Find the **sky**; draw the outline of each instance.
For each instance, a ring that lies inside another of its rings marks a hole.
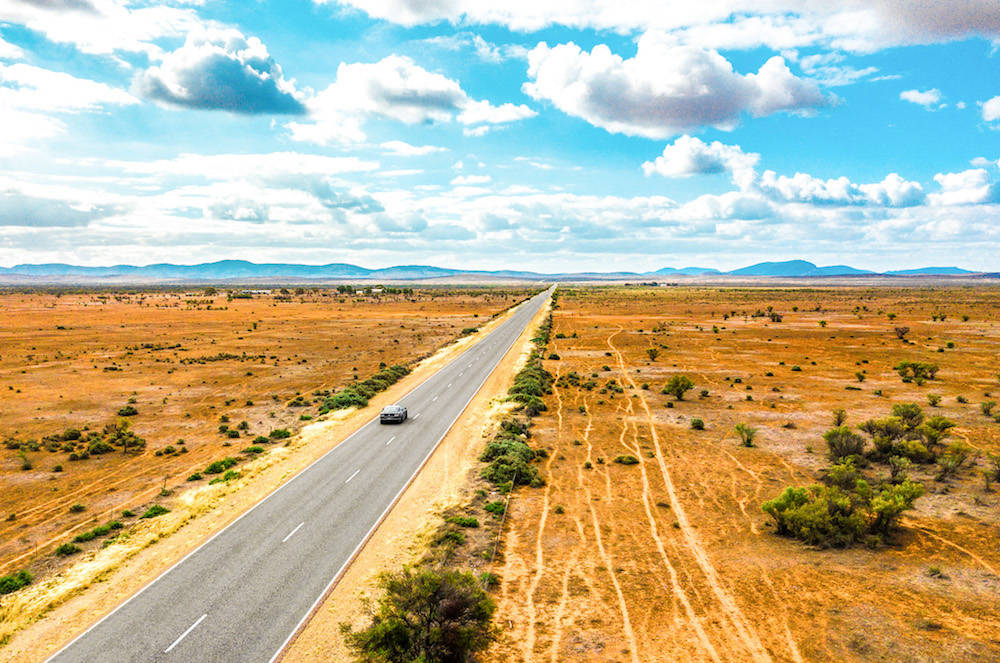
[[[465,269],[528,269],[538,271],[640,271],[689,266],[732,269],[760,261],[796,259],[876,270],[953,265],[975,270],[1000,270],[1000,3],[995,0],[505,0],[0,0],[0,265],[58,262],[86,265],[193,263],[225,259],[318,264],[345,262],[374,268],[413,263]]]

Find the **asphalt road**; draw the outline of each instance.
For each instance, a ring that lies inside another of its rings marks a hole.
[[[551,289],[525,303],[502,325],[398,401],[408,408],[410,419],[402,425],[379,425],[375,411],[373,420],[285,484],[109,614],[49,660],[57,663],[114,661],[229,662],[267,662],[273,660],[328,589],[429,456],[548,297]]]

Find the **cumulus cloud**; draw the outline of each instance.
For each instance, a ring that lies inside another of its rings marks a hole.
[[[1000,96],[995,96],[982,104],[981,110],[983,121],[990,122],[1000,120]]]
[[[688,43],[708,43],[717,48],[752,48],[763,46],[780,49],[822,44],[845,50],[870,51],[893,45],[932,43],[980,36],[994,39],[1000,35],[1000,7],[992,0],[967,0],[961,3],[918,0],[845,0],[834,3],[823,0],[728,0],[694,3],[677,0],[633,0],[625,4],[614,0],[579,0],[575,2],[539,2],[531,0],[509,0],[503,3],[465,0],[313,0],[318,4],[337,4],[354,7],[374,17],[408,26],[445,21],[468,24],[499,24],[518,31],[533,32],[553,25],[628,33],[650,30],[669,30],[684,34]]]
[[[162,63],[139,74],[133,82],[134,89],[142,96],[175,106],[208,110],[222,110],[244,114],[303,114],[306,110],[292,82],[285,79],[281,68],[270,56],[264,44],[255,37],[247,38],[236,29],[204,29],[190,33],[182,47],[164,57]]]
[[[730,173],[737,182],[744,182],[744,187],[754,175],[753,169],[761,157],[757,153],[746,153],[738,146],[724,144],[718,141],[706,143],[695,137],[684,135],[665,147],[662,154],[653,161],[643,163],[642,168],[646,175],[658,174],[667,177],[676,178],[704,174]]]
[[[91,206],[82,204],[75,204],[64,200],[28,195],[23,192],[11,189],[0,190],[0,226],[9,227],[20,226],[40,228],[47,227],[75,227],[87,225],[93,220],[106,217],[116,212],[114,207]]]
[[[907,181],[894,172],[890,174],[880,182],[869,184],[856,184],[844,176],[824,180],[805,173],[797,173],[793,176],[779,175],[768,169],[755,181],[753,186],[773,198],[788,202],[805,203],[816,205],[870,205],[904,207],[918,205],[925,200],[922,186],[917,182]]]
[[[734,71],[732,64],[716,51],[687,46],[677,46],[655,34],[648,33],[639,39],[636,56],[626,59],[615,54],[604,44],[596,46],[588,53],[572,42],[551,47],[542,41],[529,54],[529,81],[522,87],[532,98],[548,100],[565,113],[581,118],[610,132],[661,138],[706,126],[730,129],[737,124],[742,114],[767,115],[782,111],[808,111],[828,104],[815,82],[795,77],[781,57],[772,57],[755,73],[742,75]]]
[[[536,112],[523,105],[505,104],[494,106],[488,101],[471,99],[456,81],[438,73],[426,70],[406,56],[392,55],[374,63],[343,63],[338,67],[337,80],[308,102],[313,122],[295,122],[287,124],[293,139],[323,144],[364,140],[362,126],[364,117],[373,116],[387,117],[407,124],[424,124],[456,120],[465,125],[487,126],[507,123],[534,116]]]
[[[941,186],[941,192],[929,195],[929,199],[932,204],[944,206],[971,205],[993,203],[1000,203],[1000,185],[992,181],[988,172],[982,168],[976,168],[954,173],[941,173],[934,176],[934,180]]]
[[[921,91],[916,89],[906,90],[900,93],[900,99],[911,103],[923,106],[926,109],[931,110],[940,104],[942,97],[941,93],[937,88],[932,88],[925,91]]]

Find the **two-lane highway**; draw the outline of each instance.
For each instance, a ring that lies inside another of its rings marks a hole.
[[[49,659],[52,663],[116,661],[232,662],[273,660],[333,583],[396,500],[551,293],[551,288],[521,305],[503,324],[398,401],[409,409],[410,420],[401,425],[381,425],[374,419],[202,545]]]

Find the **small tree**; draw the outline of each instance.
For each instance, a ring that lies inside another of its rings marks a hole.
[[[685,375],[673,375],[668,381],[662,392],[674,396],[676,400],[681,401],[685,393],[693,387],[694,383]]]
[[[823,437],[828,446],[831,460],[836,461],[847,458],[854,457],[859,457],[864,453],[865,439],[846,426],[838,426],[826,432]]]
[[[378,584],[383,593],[372,613],[370,625],[356,632],[347,624],[340,625],[346,644],[358,661],[376,661],[388,663],[467,663],[474,653],[484,650],[496,636],[490,624],[496,606],[472,573],[449,570],[405,568],[395,573],[386,573],[381,576]]]
[[[904,327],[895,327],[894,332],[898,339],[905,341],[905,337],[910,331],[909,327],[902,326]]]
[[[743,446],[748,447],[753,447],[757,432],[758,430],[746,424],[741,422],[736,424],[734,428],[735,431],[740,438]]]
[[[646,349],[646,352],[649,357],[651,361],[656,361],[656,360],[660,353],[659,349],[652,347]]]
[[[845,409],[839,408],[832,411],[833,419],[833,427],[839,427],[845,424],[847,414]]]

